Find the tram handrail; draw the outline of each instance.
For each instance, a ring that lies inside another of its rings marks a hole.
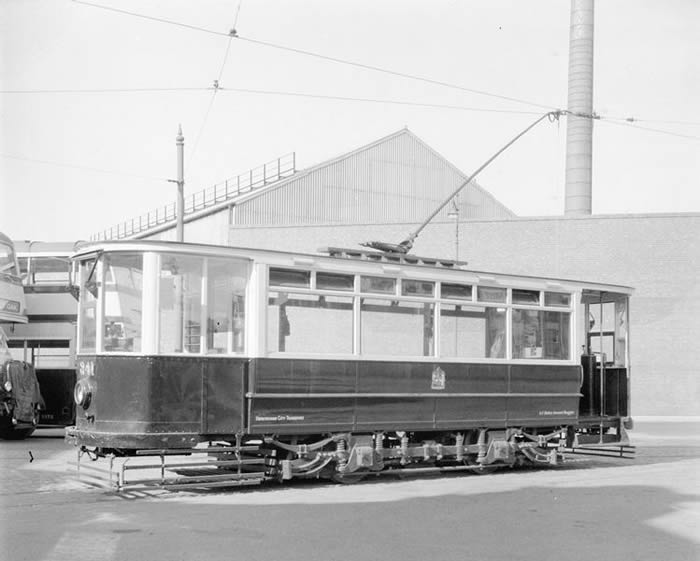
[[[291,152],[210,187],[187,196],[184,203],[184,212],[185,216],[204,210],[222,202],[228,201],[281,180],[292,175],[296,172],[296,158],[295,153]],[[128,238],[156,227],[176,220],[176,205],[173,201],[139,216],[118,224],[95,234],[90,237],[91,241]]]

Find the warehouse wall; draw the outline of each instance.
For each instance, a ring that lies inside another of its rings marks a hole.
[[[470,268],[508,273],[579,279],[633,286],[636,290],[631,305],[632,404],[634,416],[700,416],[700,369],[696,357],[700,342],[700,214],[625,215],[580,217],[528,218],[463,222],[459,226],[459,259],[469,261]],[[229,245],[311,252],[323,246],[356,247],[359,242],[373,240],[397,242],[405,238],[416,224],[293,227],[231,227]],[[421,235],[412,252],[417,255],[455,258],[455,222],[432,223]]]

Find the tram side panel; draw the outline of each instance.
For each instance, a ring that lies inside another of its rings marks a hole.
[[[79,385],[89,397],[81,401],[76,421],[76,431],[88,446],[131,449],[169,447],[191,447],[203,440],[220,436],[231,437],[243,429],[247,362],[241,359],[203,360],[199,357],[168,357],[84,356],[79,358]]]
[[[284,434],[350,431],[369,432],[380,430],[443,430],[488,427],[548,427],[576,424],[580,382],[580,369],[576,366],[526,365],[518,366],[451,363],[412,363],[408,362],[297,360],[291,359],[257,359],[252,362],[250,413],[248,431],[254,433],[274,432]]]

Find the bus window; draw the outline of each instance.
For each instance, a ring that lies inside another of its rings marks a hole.
[[[143,275],[142,254],[110,254],[105,258],[104,265],[105,270],[104,299],[104,336],[103,351],[137,352],[141,351],[142,309],[142,297]]]
[[[506,354],[505,333],[505,325],[506,312],[504,308],[492,308],[446,304],[441,304],[441,355],[451,357],[476,358],[505,358]]]
[[[15,255],[12,247],[4,244],[0,243],[0,273],[11,275],[18,275],[17,266],[15,260]]]
[[[70,272],[71,268],[70,259],[66,257],[44,256],[31,257],[30,266],[30,274],[31,284],[40,284],[53,283],[68,284],[70,281]]]

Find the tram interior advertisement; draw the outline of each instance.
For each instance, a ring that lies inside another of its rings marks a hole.
[[[109,459],[111,485],[123,490],[147,482],[165,486],[230,486],[296,478],[316,478],[347,482],[387,473],[466,470],[478,473],[525,464],[557,465],[567,454],[632,455],[626,431],[629,427],[629,288],[579,281],[496,274],[468,270],[465,263],[361,250],[328,249],[315,255],[154,241],[116,241],[84,243],[75,254],[79,291],[77,352],[76,423],[66,433],[84,457]],[[160,461],[156,480],[144,473]],[[91,462],[81,462],[85,474]]]
[[[9,349],[6,331],[13,332],[17,324],[27,324],[27,318],[24,294],[13,242],[6,236],[0,233],[0,439],[22,439],[32,434],[38,423],[40,410],[43,406],[43,401],[34,369],[32,365],[20,360],[14,360]]]

